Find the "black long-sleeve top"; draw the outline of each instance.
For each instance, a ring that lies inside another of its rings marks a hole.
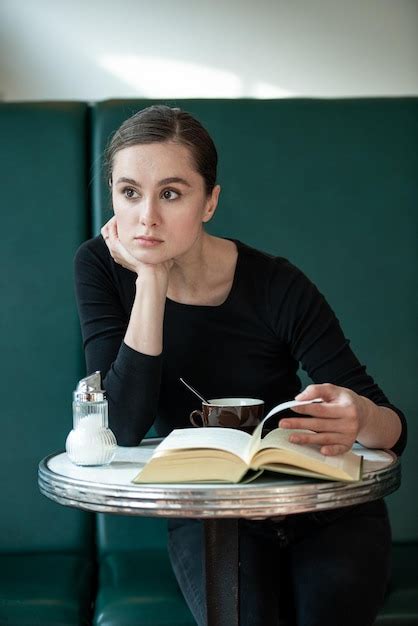
[[[113,261],[102,237],[98,236],[82,244],[75,256],[75,275],[76,293],[88,373],[100,370],[109,403],[109,423],[120,445],[137,445],[153,424],[159,436],[165,436],[174,428],[190,427],[189,413],[199,407],[199,400],[178,380],[181,376],[209,398],[224,397],[250,397],[264,399],[266,412],[279,403],[293,398],[302,388],[297,372],[300,363],[314,383],[328,382],[350,389],[380,405],[390,407],[400,416],[403,425],[401,437],[392,449],[399,455],[406,444],[406,423],[403,413],[391,404],[354,355],[335,315],[314,284],[297,268],[284,258],[271,256],[234,240],[238,250],[238,258],[232,287],[226,300],[219,306],[185,305],[166,298],[163,335],[163,353],[157,356],[145,355],[130,348],[123,342],[134,300],[136,275]]]

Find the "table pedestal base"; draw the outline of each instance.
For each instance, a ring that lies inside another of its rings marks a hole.
[[[238,519],[204,519],[205,539],[205,564],[207,608],[207,626],[239,626],[239,546]]]

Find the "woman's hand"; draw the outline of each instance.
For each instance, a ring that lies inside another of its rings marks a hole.
[[[125,344],[137,351],[154,357],[162,352],[164,312],[170,272],[174,263],[172,259],[157,264],[144,263],[135,258],[123,245],[119,239],[118,234],[116,218],[112,217],[101,229],[101,233],[114,261],[123,267],[137,274],[135,296],[128,325],[124,339]]]
[[[116,263],[117,263],[123,267],[137,273],[139,268],[140,262],[130,254],[119,240],[116,218],[114,215],[101,229],[101,233],[109,250],[110,254]]]
[[[172,259],[165,262],[154,265],[144,263],[138,260],[124,247],[119,238],[118,233],[116,217],[114,216],[101,228],[101,233],[112,257],[116,263],[129,270],[138,274],[152,273],[153,274],[162,274],[168,281],[168,274],[174,262]]]
[[[300,395],[296,396],[296,400],[310,400],[316,398],[322,398],[323,402],[294,408],[295,412],[308,415],[313,417],[285,417],[279,423],[280,428],[307,429],[315,432],[311,434],[305,433],[292,434],[290,438],[291,442],[301,444],[315,444],[321,446],[321,453],[325,455],[334,455],[341,454],[349,450],[357,439],[359,433],[367,418],[370,401],[349,389],[330,384],[309,385]]]

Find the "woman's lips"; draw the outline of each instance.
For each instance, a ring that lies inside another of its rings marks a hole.
[[[162,243],[163,243],[163,241],[152,237],[142,236],[138,237],[134,237],[135,240],[140,246],[148,248],[157,246]]]

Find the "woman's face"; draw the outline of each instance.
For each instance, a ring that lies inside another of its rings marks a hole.
[[[191,153],[185,146],[171,142],[129,146],[117,152],[114,158],[112,177],[112,201],[117,223],[119,239],[126,249],[137,259],[146,263],[159,263],[169,259],[181,257],[192,249],[202,234],[202,223],[209,221],[215,211],[220,188],[216,186],[211,195],[207,197],[203,178],[195,169]]]

